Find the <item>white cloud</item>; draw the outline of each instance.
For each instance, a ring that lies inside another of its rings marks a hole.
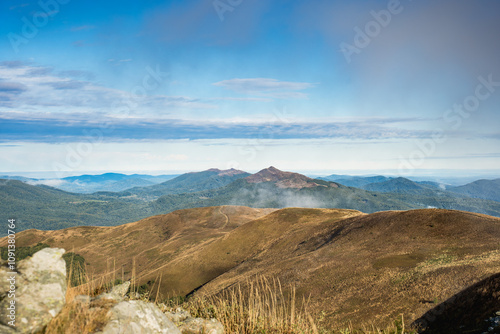
[[[167,114],[178,109],[214,109],[216,105],[187,96],[177,96],[155,95],[147,91],[145,96],[133,93],[136,91],[141,92],[145,90],[141,85],[134,87],[130,92],[106,87],[96,84],[91,81],[82,80],[78,77],[92,78],[88,73],[80,73],[76,71],[68,71],[54,74],[52,68],[36,67],[25,63],[13,62],[1,62],[0,67],[0,109],[50,113],[52,112],[69,113],[79,112],[84,113],[117,113],[128,116],[150,114]],[[123,59],[118,62],[128,62],[130,59]]]
[[[77,164],[68,164],[68,152],[78,151],[78,143],[59,144],[37,143],[20,143],[18,147],[0,147],[0,156],[8,157],[1,161],[4,172],[13,171],[33,172],[54,170],[54,162],[68,166],[67,171],[72,175],[81,174],[91,171],[135,172],[148,173],[152,171],[191,171],[215,168],[225,169],[231,165],[247,171],[256,171],[272,165],[284,170],[303,171],[326,171],[330,174],[342,170],[350,170],[351,174],[355,170],[397,170],[400,162],[398,156],[407,154],[413,145],[412,140],[402,140],[387,142],[368,140],[349,140],[341,138],[330,140],[307,139],[269,139],[257,140],[241,139],[171,140],[110,143],[105,142],[94,146],[91,152],[81,156]],[[488,169],[498,172],[498,165],[494,159],[478,159],[464,160],[459,157],[460,165],[466,175],[471,172],[466,169]],[[427,159],[421,169],[439,169],[444,170],[457,169],[457,161],[449,159]],[[478,141],[462,144],[468,153],[478,149]],[[453,148],[445,145],[437,147],[436,155],[444,156]],[[456,149],[450,156],[463,154],[463,150]],[[183,155],[190,157],[183,159]]]
[[[135,115],[126,117],[113,117],[113,115],[81,113],[51,113],[10,111],[0,112],[0,116],[6,127],[11,125],[19,130],[4,135],[4,140],[21,140],[52,142],[75,142],[88,137],[88,129],[102,129],[103,141],[121,141],[183,138],[196,139],[221,138],[272,138],[277,139],[344,138],[368,140],[387,139],[429,138],[433,134],[427,130],[409,129],[393,126],[387,126],[380,120],[376,123],[367,120],[363,121],[340,122],[329,120],[311,120],[305,121],[274,117],[247,119],[243,118],[229,119],[183,119],[163,117],[152,117]],[[32,128],[44,129],[39,133],[28,130]],[[20,124],[29,125],[27,129],[16,127]],[[111,123],[113,128],[108,128]]]
[[[305,82],[294,82],[280,81],[276,79],[268,78],[247,78],[243,79],[239,78],[234,78],[236,79],[224,80],[219,82],[213,83],[213,85],[226,88],[235,92],[243,94],[265,96],[281,99],[296,98],[304,98],[308,96],[304,93],[298,92],[310,88],[314,87],[314,84]]]
[[[56,188],[67,183],[68,182],[60,179],[43,179],[45,180],[28,181],[28,184],[35,185],[45,185],[53,187],[57,187]]]

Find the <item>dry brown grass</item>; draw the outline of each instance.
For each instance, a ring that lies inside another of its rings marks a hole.
[[[66,304],[61,311],[48,325],[45,331],[45,334],[72,334],[77,333],[81,334],[94,333],[103,327],[107,320],[107,315],[108,311],[115,303],[114,301],[106,300],[98,300],[88,304],[75,301]]]
[[[321,311],[325,313],[323,319],[317,324],[327,328],[349,326],[349,320],[358,325],[366,323],[386,328],[403,313],[407,325],[444,300],[482,279],[500,271],[500,264],[498,256],[500,231],[500,220],[497,218],[463,212],[443,210],[419,210],[403,212],[382,212],[369,215],[361,215],[343,220],[331,220],[332,212],[316,210],[283,209],[261,219],[248,223],[228,235],[224,242],[249,244],[253,240],[264,240],[277,231],[278,237],[273,239],[239,266],[209,282],[200,289],[199,293],[215,294],[251,276],[266,275],[279,277],[284,287],[295,282],[297,297],[311,296],[309,307],[312,315],[319,319]],[[315,219],[321,219],[318,224],[312,225]],[[294,213],[300,217],[298,221],[293,217]],[[286,229],[280,230],[286,224]],[[262,233],[255,233],[259,229]]]
[[[83,256],[88,264],[88,269],[96,273],[101,273],[114,267],[117,278],[131,279],[133,264],[132,258],[136,258],[137,285],[141,285],[163,274],[162,294],[172,296],[176,293],[187,293],[225,271],[228,265],[209,274],[203,267],[200,274],[186,276],[185,272],[193,269],[193,263],[186,263],[206,245],[225,236],[229,232],[250,221],[265,216],[277,209],[256,209],[238,206],[224,206],[222,207],[209,207],[180,210],[169,214],[150,217],[134,223],[111,227],[77,227],[54,231],[25,230],[16,235],[16,246],[29,246],[42,242],[54,247],[60,247]],[[242,260],[241,256],[229,262],[229,268]],[[0,238],[0,247],[6,244],[7,238]],[[223,265],[228,261],[223,258]]]
[[[291,293],[286,293],[278,279],[274,278],[270,279],[262,276],[252,281],[247,281],[243,286],[239,283],[237,287],[226,290],[220,294],[209,296],[196,296],[184,303],[170,303],[170,309],[174,309],[179,306],[187,310],[195,317],[215,318],[222,323],[227,333],[252,334],[276,333],[293,334],[307,333],[316,334],[404,334],[416,333],[405,328],[404,318],[398,319],[391,325],[381,329],[374,326],[356,326],[351,323],[346,327],[325,328],[317,325],[317,319],[315,320],[308,310],[308,301],[304,298],[298,302],[294,286],[287,290]]]
[[[258,333],[318,333],[318,330],[311,316],[307,310],[307,301],[303,300],[297,306],[295,290],[292,286],[290,294],[285,294],[278,279],[267,280],[264,276],[253,281],[247,282],[244,287],[240,285],[232,289],[226,290],[219,295],[202,297],[197,296],[182,305],[195,317],[216,318],[224,325],[227,333],[239,333],[243,334]]]
[[[75,296],[84,295],[93,297],[110,287],[109,279],[110,273],[105,273],[96,277],[90,275],[74,268],[70,268],[67,280],[66,304],[61,311],[47,326],[44,332],[46,334],[70,334],[79,333],[83,334],[96,332],[103,327],[107,320],[107,316],[108,310],[117,302],[110,300],[94,300],[89,303],[75,300]],[[75,271],[79,276],[74,281],[82,283],[74,287],[70,285]]]
[[[160,300],[175,296],[183,296],[195,290],[205,299],[226,294],[225,300],[232,300],[230,289],[246,282],[249,278],[262,276],[279,278],[285,298],[295,293],[298,301],[308,300],[308,310],[321,333],[322,328],[349,328],[349,321],[354,322],[356,329],[366,323],[388,329],[403,314],[407,325],[444,300],[482,279],[500,271],[500,219],[472,213],[444,210],[419,210],[396,212],[381,212],[367,215],[351,210],[287,208],[268,214],[254,209],[224,206],[183,210],[163,216],[152,217],[136,223],[106,228],[75,228],[59,231],[22,231],[15,237],[22,246],[50,240],[50,246],[64,248],[82,255],[89,263],[89,269],[97,273],[108,271],[113,273],[103,281],[112,281],[112,277],[131,279],[132,273],[138,285],[154,281],[150,288],[153,299]],[[79,289],[92,293],[101,283],[97,280],[91,280]],[[370,325],[364,332],[374,331]],[[247,308],[254,305],[242,304]]]
[[[80,334],[93,333],[101,329],[106,323],[108,319],[107,314],[110,308],[117,303],[116,301],[103,299],[98,299],[87,302],[75,299],[78,296],[84,296],[95,297],[102,293],[110,290],[115,283],[119,283],[122,281],[116,281],[116,268],[111,269],[109,266],[108,270],[100,274],[89,274],[85,271],[70,269],[67,279],[66,304],[58,315],[52,319],[45,329],[44,334]],[[71,286],[72,277],[76,271],[79,275],[75,280],[81,284],[75,286]],[[139,298],[149,300],[149,293],[146,293]],[[130,292],[135,292],[138,288],[135,286],[131,286]],[[134,282],[137,280],[134,275],[130,281]],[[135,273],[135,264],[132,271]]]
[[[292,334],[306,333],[317,334],[339,333],[344,334],[393,334],[414,333],[405,330],[403,319],[395,324],[384,329],[375,328],[375,326],[359,328],[350,323],[348,327],[330,328],[318,327],[315,320],[308,310],[308,301],[304,298],[298,302],[295,287],[284,290],[279,279],[261,276],[253,280],[248,280],[243,286],[239,284],[236,288],[228,289],[217,295],[207,296],[196,296],[182,303],[171,300],[165,302],[172,308],[180,306],[189,311],[194,317],[215,318],[222,323],[227,333],[252,334],[271,334],[275,333]],[[104,291],[109,290],[112,284],[108,279],[114,277],[113,271],[104,273],[97,277],[91,277],[87,274],[77,279],[84,284],[73,287],[68,284],[66,296],[66,304],[61,311],[48,325],[44,330],[44,334],[70,334],[79,333],[83,334],[92,333],[101,330],[108,320],[107,314],[109,310],[116,302],[111,300],[93,300],[87,303],[75,299],[76,296],[83,295],[94,297]],[[149,291],[140,297],[145,300],[153,300],[154,291]],[[166,303],[158,303],[158,288],[153,302],[161,307]],[[70,275],[68,282],[73,272],[70,268]],[[132,276],[132,282],[137,279]],[[137,289],[132,286],[131,291]]]

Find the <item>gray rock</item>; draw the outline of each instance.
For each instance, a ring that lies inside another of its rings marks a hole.
[[[179,330],[156,305],[138,300],[132,300],[128,301],[123,301],[115,305],[108,313],[109,321],[103,329],[101,334],[134,334],[138,333],[145,334],[181,334]]]
[[[0,281],[8,281],[12,276],[15,281],[16,329],[2,325],[9,322],[9,313],[0,311],[0,334],[31,333],[40,332],[53,317],[57,315],[65,304],[66,284],[66,265],[62,257],[64,249],[46,248],[36,253],[32,257],[19,262],[17,267],[18,273],[13,273],[0,260]],[[114,287],[109,293],[103,294],[94,299],[106,299],[113,300],[111,309],[106,313],[109,319],[100,334],[179,334],[183,333],[192,334],[224,334],[224,329],[221,323],[214,319],[192,318],[188,311],[178,308],[174,311],[163,313],[155,304],[139,300],[122,301],[130,287],[130,281],[125,283]],[[12,299],[7,297],[12,287],[8,284],[0,284],[0,297],[4,297],[0,303],[0,309],[6,309]],[[74,298],[74,302],[91,306],[93,298],[85,295],[79,295]],[[174,324],[179,324],[179,328]]]
[[[223,325],[215,319],[211,319],[209,320],[201,318],[189,318],[181,324],[179,328],[182,334],[223,334],[225,333]]]
[[[127,282],[114,286],[110,292],[108,293],[104,293],[96,297],[96,299],[109,299],[118,301],[122,301],[124,298],[130,287],[130,281],[127,281]]]
[[[165,314],[169,320],[170,320],[176,324],[186,320],[186,319],[191,318],[191,314],[187,311],[181,308],[178,308],[174,311],[169,311],[165,312]]]
[[[19,332],[16,332],[13,328],[6,326],[0,324],[0,334],[15,334]]]
[[[66,264],[62,257],[65,251],[64,249],[50,248],[45,248],[36,253],[30,258],[25,259],[19,262],[17,268],[18,272],[15,276],[16,286],[15,294],[16,304],[16,332],[21,333],[33,333],[41,330],[53,317],[57,315],[65,304],[66,284]],[[6,324],[10,321],[6,312],[0,312],[0,322]],[[5,310],[12,298],[4,298],[0,303],[0,309]],[[1,278],[7,273],[6,268],[2,268],[0,275]]]
[[[9,279],[11,275],[10,272],[12,271],[7,268],[7,262],[0,260],[0,283],[1,281],[0,288],[0,296],[6,296],[8,293],[10,289],[10,285],[8,279]]]
[[[130,281],[127,281],[123,283],[115,286],[112,289],[110,293],[113,295],[124,297],[128,291],[130,287],[131,283]]]

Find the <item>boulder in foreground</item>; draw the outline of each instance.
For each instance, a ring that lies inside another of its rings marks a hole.
[[[4,276],[15,276],[15,331],[10,331],[14,333],[34,333],[43,329],[53,317],[57,315],[65,304],[66,286],[66,264],[62,257],[65,252],[65,249],[53,248],[45,248],[36,253],[32,257],[19,261],[17,268],[17,275],[10,274],[11,271],[5,266],[0,267],[0,277],[4,283]],[[0,291],[0,296],[5,296],[0,303],[0,309],[6,310],[10,303],[13,299],[6,296],[10,287],[2,283]],[[7,324],[12,320],[7,312],[0,312],[0,323]],[[3,332],[8,333],[9,329],[5,328]]]

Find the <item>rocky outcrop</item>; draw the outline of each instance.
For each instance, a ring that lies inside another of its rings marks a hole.
[[[224,328],[222,324],[218,321],[214,319],[193,318],[189,312],[178,307],[175,311],[169,311],[165,312],[166,316],[173,322],[178,326],[182,334],[224,334]]]
[[[199,333],[208,334],[224,334],[224,329],[221,323],[214,319],[209,319],[209,320],[201,318],[188,318],[182,323],[179,328],[183,334],[201,334]]]
[[[130,281],[128,281],[124,283],[119,285],[114,286],[110,292],[108,293],[104,293],[95,298],[97,299],[106,299],[118,301],[122,301],[127,293],[130,287]]]
[[[180,323],[184,321],[189,318],[191,318],[191,314],[187,311],[182,309],[183,308],[177,308],[176,310],[166,311],[165,313],[168,318],[175,323]]]
[[[109,319],[106,325],[99,334],[132,334],[136,333],[151,334],[159,333],[164,334],[225,334],[223,325],[218,321],[214,319],[193,318],[189,312],[181,308],[173,310],[168,310],[164,312],[156,305],[152,303],[139,300],[124,300],[130,286],[130,282],[125,283],[114,287],[111,292],[102,294],[92,300],[100,300],[105,299],[120,302],[113,306],[108,312]],[[82,301],[85,296],[78,296]]]
[[[0,263],[0,319],[0,334],[36,333],[42,331],[47,324],[58,314],[65,305],[66,285],[66,265],[62,257],[64,249],[46,248],[36,253],[30,258],[20,261],[17,267],[17,273],[13,273],[4,263]],[[133,334],[137,333],[148,334],[224,334],[224,329],[221,323],[214,319],[193,318],[188,312],[180,308],[164,313],[156,304],[141,300],[132,300],[127,295],[130,285],[130,281],[113,287],[110,291],[93,298],[85,295],[76,296],[73,301],[91,310],[98,306],[92,306],[100,303],[108,304],[107,319],[97,334]],[[14,299],[9,297],[9,291],[15,291],[15,328],[8,326],[10,320],[8,311],[9,303]],[[4,284],[13,275],[15,279],[15,285]]]
[[[133,334],[137,333],[148,334],[180,334],[181,332],[156,305],[139,300],[121,301],[108,311],[109,320],[103,330],[100,334]]]
[[[0,278],[2,283],[0,290],[0,322],[4,327],[0,333],[34,333],[43,329],[50,320],[59,313],[65,303],[66,287],[66,265],[62,257],[65,249],[45,248],[36,253],[32,257],[20,261],[17,266],[17,273],[13,274],[11,270],[5,266],[0,267]],[[15,305],[15,312],[5,312],[11,305]],[[15,331],[5,328],[10,323],[15,325]],[[11,278],[15,284],[5,284],[7,278]],[[15,298],[8,297],[13,293]]]

